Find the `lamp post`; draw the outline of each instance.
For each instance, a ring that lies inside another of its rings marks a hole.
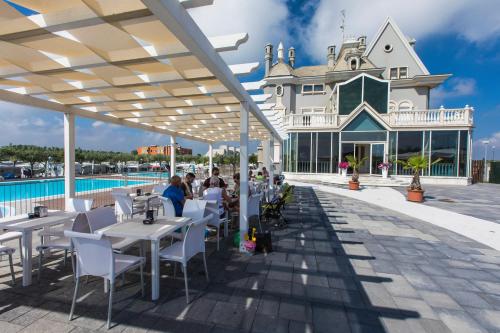
[[[489,140],[484,140],[483,139],[482,144],[484,144],[485,149],[484,150],[484,167],[483,182],[486,182],[487,180],[487,147],[490,142]]]

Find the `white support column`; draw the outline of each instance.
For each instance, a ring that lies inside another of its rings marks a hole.
[[[272,189],[274,185],[274,147],[274,138],[270,132],[269,147],[269,156],[268,158],[269,162],[269,166],[268,170],[269,174],[269,189]]]
[[[170,178],[172,178],[172,176],[176,175],[176,137],[172,136],[171,136],[170,140],[171,142],[171,148],[170,155],[171,159],[170,166]]]
[[[247,102],[241,102],[240,105],[240,198],[239,196],[240,204],[240,213],[239,217],[240,235],[240,252],[247,252],[244,246],[245,236],[248,231],[248,200],[249,196],[248,189],[248,144],[249,138],[248,132],[249,112]]]
[[[65,203],[65,207],[68,207],[68,199],[74,198],[75,194],[75,116],[70,113],[65,113],[64,116],[64,175]]]
[[[210,178],[212,176],[213,160],[213,145],[211,142],[209,145],[208,156],[209,154],[209,174]]]

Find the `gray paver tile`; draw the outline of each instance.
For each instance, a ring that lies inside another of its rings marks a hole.
[[[445,309],[438,309],[437,312],[440,318],[453,333],[486,333],[487,331],[480,326],[478,322],[471,318],[466,312],[462,311],[453,310]]]
[[[69,324],[65,324],[60,322],[56,322],[43,318],[34,322],[19,332],[26,333],[65,333],[70,332],[75,327]]]
[[[426,291],[418,291],[426,303],[430,306],[434,308],[441,308],[450,309],[461,310],[460,305],[451,298],[448,294],[440,292]]]
[[[429,305],[429,304],[424,301],[420,299],[409,298],[399,297],[393,297],[398,307],[399,308],[405,310],[415,311],[420,317],[425,318],[436,320],[439,318],[434,311]]]

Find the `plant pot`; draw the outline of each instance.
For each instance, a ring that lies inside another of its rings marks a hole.
[[[388,169],[382,168],[382,178],[384,178],[384,179],[388,178]]]
[[[414,190],[408,189],[407,192],[407,200],[413,202],[418,202],[420,203],[424,201],[424,191],[422,190]]]
[[[349,189],[352,190],[359,190],[359,184],[361,183],[357,182],[349,181]]]
[[[347,169],[341,169],[341,174],[343,178],[347,178]]]

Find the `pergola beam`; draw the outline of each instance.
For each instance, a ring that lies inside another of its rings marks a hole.
[[[17,104],[35,107],[74,115],[86,118],[133,128],[169,135],[176,135],[191,140],[203,142],[212,142],[212,140],[202,139],[192,136],[178,133],[156,127],[144,125],[140,123],[131,122],[118,118],[103,115],[102,113],[90,112],[76,108],[32,97],[28,95],[24,95],[6,91],[0,89],[0,100]]]

